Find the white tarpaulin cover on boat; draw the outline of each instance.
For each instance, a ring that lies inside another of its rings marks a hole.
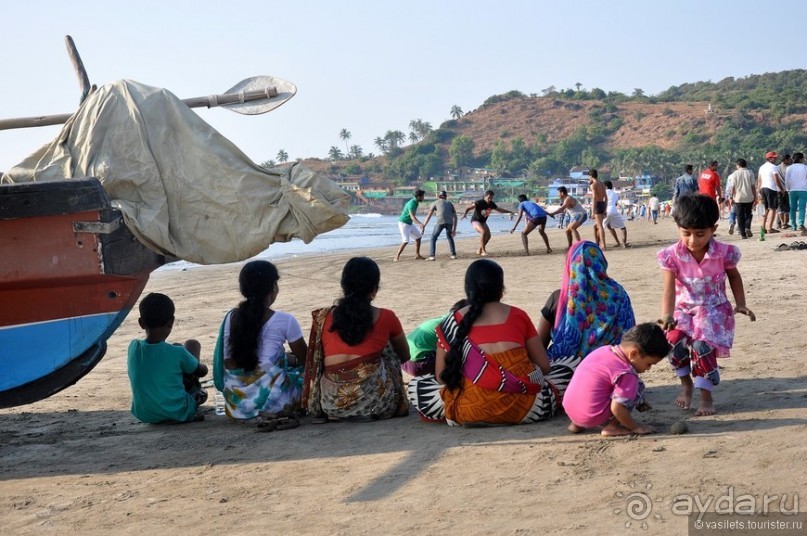
[[[170,92],[131,81],[119,81],[104,86],[89,95],[76,114],[71,117],[56,139],[7,172],[3,177],[4,182],[50,181],[69,178],[96,177],[101,181],[114,206],[122,211],[125,223],[143,243],[158,252],[196,263],[209,264],[240,261],[256,255],[274,242],[285,242],[297,237],[308,243],[318,234],[340,227],[348,221],[348,195],[335,183],[298,164],[282,165],[268,170],[259,166]]]

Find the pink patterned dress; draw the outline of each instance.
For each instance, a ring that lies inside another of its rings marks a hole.
[[[726,295],[726,270],[736,268],[741,256],[740,250],[735,246],[711,239],[707,252],[700,264],[696,261],[682,241],[658,252],[657,256],[661,269],[672,272],[676,277],[674,318],[678,323],[678,328],[689,336],[693,341],[703,340],[716,350],[716,357],[729,357],[733,343],[735,323],[733,308]]]

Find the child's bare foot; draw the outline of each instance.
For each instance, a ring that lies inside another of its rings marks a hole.
[[[679,407],[683,409],[690,409],[691,405],[691,400],[693,392],[693,385],[692,380],[687,376],[683,376],[685,377],[681,377],[682,386],[681,390],[679,394],[675,400],[675,404]]]
[[[700,400],[700,404],[696,412],[695,411],[695,416],[706,416],[713,415],[716,413],[711,392],[706,389],[701,389]]]
[[[550,248],[547,248],[546,253],[548,254],[550,254],[554,251]]]
[[[601,435],[607,437],[629,435],[633,433],[623,426],[616,419],[612,419],[602,430]]]
[[[567,428],[568,431],[572,433],[580,433],[586,430],[585,429],[585,428],[579,426],[571,422]]]
[[[414,258],[416,259],[414,260],[423,260],[426,258],[420,255],[416,255]]]

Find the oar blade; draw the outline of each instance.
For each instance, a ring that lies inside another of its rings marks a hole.
[[[240,103],[223,105],[222,107],[235,112],[246,115],[256,115],[266,113],[273,110],[286,102],[296,94],[297,89],[294,83],[271,76],[262,75],[245,79],[226,91],[225,93],[229,94],[259,90],[271,87],[276,88],[277,95],[273,97]]]

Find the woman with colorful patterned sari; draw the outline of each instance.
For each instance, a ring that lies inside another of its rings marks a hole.
[[[546,353],[548,360],[548,372],[543,376],[536,370],[531,371],[521,358],[521,364],[509,370],[510,362],[491,363],[489,355],[482,364],[472,341],[476,334],[465,332],[461,356],[462,388],[470,387],[469,394],[460,395],[469,401],[478,397],[482,389],[493,390],[496,394],[484,393],[484,398],[502,398],[505,394],[511,400],[517,400],[520,409],[506,416],[498,415],[502,408],[495,404],[484,417],[483,423],[528,423],[548,419],[560,409],[563,395],[576,367],[589,352],[598,346],[619,343],[623,332],[636,324],[628,295],[620,285],[606,275],[607,264],[601,250],[592,242],[582,241],[575,244],[568,253],[552,335],[553,342]],[[451,425],[461,424],[455,419],[466,417],[457,415],[457,397],[450,387],[442,385],[437,378],[428,376],[409,381],[409,396],[425,421],[446,421]],[[443,334],[441,341],[457,340],[459,331],[450,316],[445,323],[438,327],[438,335]],[[475,292],[470,267],[466,276],[466,293]],[[443,346],[443,356],[448,364],[453,358]],[[479,419],[480,415],[473,415],[471,419]]]
[[[279,275],[275,266],[267,261],[253,261],[244,265],[239,275],[240,290],[245,299],[227,315],[221,325],[214,353],[214,385],[224,394],[226,415],[235,420],[255,422],[258,430],[264,432],[294,428],[299,425],[298,413],[300,409],[303,375],[301,364],[308,352],[300,325],[292,315],[271,308],[277,297]],[[288,355],[284,349],[287,342],[293,353]]]
[[[589,241],[578,241],[568,252],[551,338],[552,342],[547,351],[550,362],[560,361],[569,362],[569,357],[577,357],[581,360],[593,350],[602,346],[620,344],[623,333],[635,325],[635,319],[629,296],[622,286],[607,274],[608,265],[603,253],[597,245]]]
[[[465,292],[469,305],[449,315],[437,328],[438,341],[435,374],[411,379],[408,389],[410,399],[426,421],[446,422],[450,425],[495,425],[529,423],[547,418],[559,407],[561,394],[555,382],[564,389],[572,370],[559,362],[553,371],[533,324],[525,311],[500,302],[504,292],[504,277],[502,268],[492,260],[480,259],[470,264],[465,277]]]
[[[366,257],[351,258],[343,269],[341,284],[344,294],[335,306],[313,311],[313,322],[306,360],[303,405],[314,418],[314,423],[344,420],[358,421],[384,419],[408,414],[408,404],[402,378],[401,363],[410,360],[409,347],[400,322],[393,311],[371,306],[379,287],[380,273],[377,263]]]

